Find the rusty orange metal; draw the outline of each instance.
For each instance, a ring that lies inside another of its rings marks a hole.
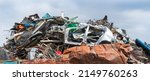
[[[126,64],[128,59],[128,56],[133,49],[132,48],[129,44],[125,44],[118,43],[114,44],[103,44],[92,46],[78,46],[67,49],[64,52],[64,54],[68,54],[69,56],[69,63],[78,64]]]

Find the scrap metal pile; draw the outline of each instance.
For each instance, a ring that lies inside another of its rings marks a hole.
[[[135,41],[130,39],[126,32],[126,30],[114,27],[113,24],[108,22],[107,16],[106,16],[102,19],[94,21],[90,20],[86,23],[77,22],[76,19],[79,17],[68,18],[70,17],[64,17],[64,15],[58,16],[52,16],[47,13],[41,18],[37,14],[31,15],[27,17],[24,18],[21,22],[17,23],[10,29],[11,31],[11,37],[9,38],[4,46],[4,48],[8,50],[9,52],[9,58],[12,59],[17,59],[21,60],[21,63],[26,64],[80,64],[113,64],[125,64],[127,63],[132,64],[145,63],[149,63],[150,61],[148,54],[150,54],[150,49],[148,44],[143,44],[148,46],[144,48],[143,48],[142,44],[144,43],[137,39]]]

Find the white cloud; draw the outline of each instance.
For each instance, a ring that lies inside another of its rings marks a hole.
[[[127,28],[129,32],[131,35],[132,36],[135,38],[140,38],[148,42],[150,41],[149,34],[150,36],[150,31],[149,33],[150,29],[149,28],[150,24],[150,20],[149,22],[150,16],[150,11],[142,10],[131,10],[123,12],[124,20],[122,21],[126,24],[125,25],[129,26]]]

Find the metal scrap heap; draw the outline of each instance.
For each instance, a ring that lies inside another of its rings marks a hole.
[[[148,55],[150,54],[150,45],[145,43],[138,39],[134,40],[131,39],[127,34],[126,30],[119,28],[113,26],[113,23],[109,23],[108,20],[107,16],[106,16],[102,19],[94,21],[92,20],[87,21],[89,22],[84,23],[78,22],[76,19],[79,17],[74,17],[72,18],[68,17],[64,17],[64,15],[58,16],[52,16],[48,14],[50,13],[46,13],[43,17],[40,18],[37,13],[24,18],[21,22],[17,23],[10,29],[11,31],[11,35],[8,39],[4,46],[4,48],[9,51],[8,52],[9,59],[17,60],[18,61],[19,59],[19,63],[28,64],[128,64],[150,63],[150,59]]]

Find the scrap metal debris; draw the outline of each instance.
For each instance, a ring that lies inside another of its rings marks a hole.
[[[69,63],[74,63],[79,64],[77,63],[87,64],[91,63],[93,64],[97,63],[104,64],[111,63],[116,64],[120,63],[118,64],[123,64],[127,63],[128,57],[133,49],[132,48],[129,44],[126,44],[116,43],[114,44],[103,44],[92,46],[78,46],[67,49],[64,52],[64,54],[68,54],[69,56]]]
[[[68,17],[64,17],[64,15],[58,16],[52,16],[48,13],[47,13],[42,17],[40,18],[38,14],[34,14],[24,18],[21,22],[17,23],[14,24],[13,28],[9,29],[11,30],[11,34],[10,36],[4,45],[5,51],[9,57],[9,59],[15,59],[15,61],[20,61],[16,63],[31,64],[85,64],[128,64],[150,63],[150,57],[149,59],[150,49],[150,45],[145,43],[138,39],[134,40],[131,39],[127,34],[126,30],[112,26],[114,24],[109,22],[107,16],[106,16],[102,19],[97,20],[95,21],[90,19],[87,23],[82,23],[75,20],[79,17],[74,17],[72,18]]]

